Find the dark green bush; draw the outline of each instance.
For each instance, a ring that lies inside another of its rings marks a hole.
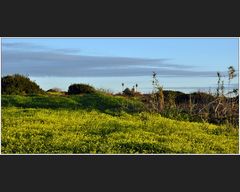
[[[2,94],[13,95],[28,95],[41,94],[45,93],[37,84],[29,79],[29,78],[22,75],[16,74],[12,75],[8,75],[1,78]]]
[[[134,96],[134,91],[133,91],[128,88],[126,88],[123,92],[124,95],[129,96]]]
[[[74,94],[89,93],[94,93],[96,92],[95,88],[89,85],[85,84],[73,84],[69,86],[68,90],[68,94]]]

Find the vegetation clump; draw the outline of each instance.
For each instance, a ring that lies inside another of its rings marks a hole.
[[[59,88],[53,87],[55,88],[52,88],[46,91],[49,92],[64,92]]]
[[[95,88],[89,85],[85,84],[73,84],[69,86],[68,90],[68,94],[72,95],[77,94],[90,93],[94,93],[96,92]]]
[[[34,82],[29,79],[29,78],[19,74],[15,74],[13,75],[8,75],[1,78],[2,85],[2,89],[1,93],[7,95],[29,95],[40,94],[44,94],[45,92]]]
[[[134,96],[134,90],[130,90],[129,88],[126,88],[123,92],[124,95],[129,96]]]
[[[153,72],[153,93],[145,94],[137,93],[138,83],[132,89],[126,88],[122,82],[122,94],[113,94],[105,90],[97,90],[92,86],[84,84],[74,84],[70,85],[67,93],[55,88],[48,90],[46,95],[27,96],[30,94],[44,92],[33,82],[29,78],[19,75],[2,77],[2,99],[2,141],[1,145],[3,153],[72,153],[167,153],[171,154],[180,153],[210,154],[215,153],[238,153],[239,145],[238,123],[239,119],[239,101],[238,89],[230,91],[230,82],[236,74],[233,66],[229,70],[228,94],[219,73],[218,85],[216,95],[199,92],[187,94],[180,92],[163,90],[163,86],[159,82],[155,72]]]
[[[123,113],[118,116],[104,113],[94,110],[89,111],[82,109],[74,110],[62,109],[27,108],[11,107],[3,108],[2,129],[2,154],[16,153],[27,154],[33,153],[36,154],[59,154],[86,153],[91,154],[95,153],[116,154],[144,153],[142,154],[164,153],[173,154],[180,153],[211,154],[217,153],[221,154],[238,153],[238,148],[239,144],[238,137],[238,131],[229,127],[224,126],[220,126],[204,123],[195,123],[173,120],[165,118],[158,114],[145,112],[132,114]]]

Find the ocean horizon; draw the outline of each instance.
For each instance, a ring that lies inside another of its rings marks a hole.
[[[81,83],[88,84],[98,89],[103,89],[113,93],[117,93],[121,92],[126,88],[130,88],[130,90],[134,86],[138,85],[137,90],[138,92],[147,93],[151,93],[153,89],[151,75],[149,76],[141,76],[119,77],[28,77],[33,81],[37,83],[42,89],[46,91],[52,88],[59,88],[64,91],[67,91],[70,85],[76,83]],[[186,93],[197,92],[197,91],[214,93],[216,91],[217,83],[217,78],[213,77],[202,77],[200,82],[199,79],[197,81],[192,77],[180,77],[176,78],[166,77],[159,77],[158,79],[160,84],[164,90],[169,90],[180,91]],[[230,89],[238,88],[238,83],[235,81],[230,84]],[[228,83],[226,80],[225,86],[227,89]],[[122,87],[122,83],[124,83],[124,87]]]

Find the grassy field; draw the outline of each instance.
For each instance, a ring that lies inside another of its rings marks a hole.
[[[20,153],[25,154],[36,153],[34,154],[42,153],[46,154],[51,153],[106,153],[110,154],[129,153],[193,153],[198,154],[205,153],[238,153],[238,129],[225,126],[220,126],[204,123],[198,123],[183,121],[178,121],[162,117],[158,114],[152,114],[144,111],[144,107],[141,102],[135,99],[128,99],[118,96],[114,96],[102,94],[88,94],[80,96],[62,96],[56,95],[34,96],[2,96],[2,153]]]

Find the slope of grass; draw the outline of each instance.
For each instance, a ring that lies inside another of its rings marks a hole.
[[[12,107],[13,104],[9,101],[6,107],[6,97],[2,97],[5,105],[2,109],[2,153],[37,153],[120,153],[238,153],[238,133],[236,129],[232,129],[224,126],[218,126],[214,125],[171,120],[156,114],[152,114],[144,112],[131,114],[123,112],[116,116],[104,113],[100,110],[87,110],[83,108],[80,101],[80,97],[71,99],[62,97],[54,100],[62,108],[50,108],[49,105],[41,103],[48,98],[42,97],[39,103],[34,100],[35,104],[46,106],[41,108],[23,108],[21,107],[31,105],[34,98],[22,97],[18,97],[12,98],[18,107]],[[63,106],[74,106],[77,104],[81,107],[75,109]],[[98,108],[100,103],[94,103],[92,105]],[[117,104],[110,103],[110,107]],[[47,103],[51,103],[51,97]],[[86,106],[90,104],[84,103]]]
[[[103,112],[112,114],[123,111],[132,113],[137,112],[143,111],[144,107],[143,103],[135,99],[128,99],[124,97],[118,96],[114,96],[98,93],[94,94],[89,94],[70,96],[45,95],[37,96],[30,96],[8,95],[2,95],[2,106],[7,107],[11,107],[34,108],[58,109],[85,109],[90,110],[95,109]]]

